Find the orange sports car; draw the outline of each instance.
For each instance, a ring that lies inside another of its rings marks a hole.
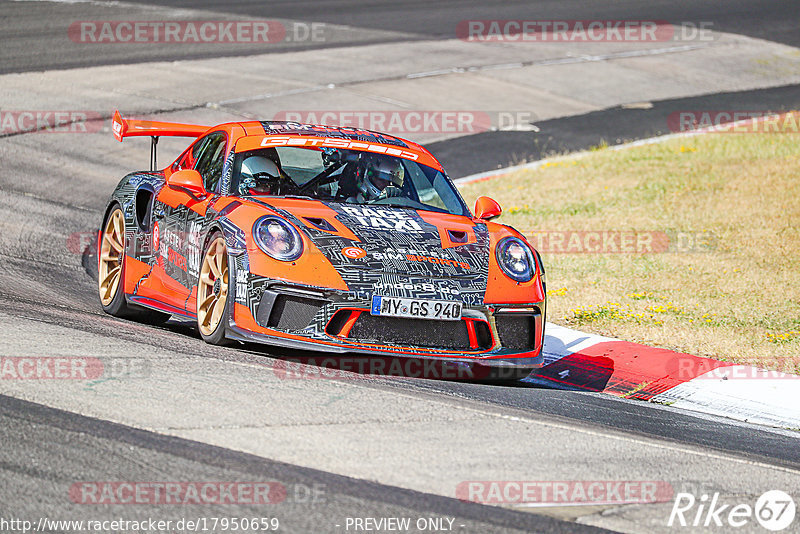
[[[473,215],[438,161],[421,145],[374,131],[277,121],[224,123],[215,127],[125,119],[117,111],[112,123],[114,137],[147,136],[152,138],[151,170],[130,173],[119,182],[103,215],[98,244],[99,298],[108,314],[159,322],[176,315],[196,322],[201,338],[212,344],[240,341],[336,353],[421,358],[527,373],[542,365],[545,301],[544,272],[539,255],[516,229],[490,221],[500,215],[501,207],[489,197],[478,198]],[[156,170],[155,149],[159,136],[193,137],[192,144],[167,168]]]

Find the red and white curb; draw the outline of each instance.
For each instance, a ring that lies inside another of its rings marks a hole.
[[[547,322],[545,331],[546,337],[543,351],[545,366],[525,381],[558,387],[606,393],[621,397],[648,401],[759,424],[784,428],[800,429],[800,376],[721,361],[586,333]]]

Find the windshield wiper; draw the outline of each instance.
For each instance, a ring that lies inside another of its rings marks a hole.
[[[316,199],[310,196],[302,195],[278,195],[276,196],[282,198],[301,199],[312,200],[316,200]]]

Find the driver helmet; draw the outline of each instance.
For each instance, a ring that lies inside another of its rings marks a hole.
[[[243,193],[248,192],[251,194],[272,194],[273,190],[281,176],[281,173],[276,163],[270,159],[263,156],[255,155],[247,158],[242,162],[241,171],[241,185],[240,189]]]
[[[358,188],[367,200],[375,200],[379,198],[386,187],[391,186],[402,188],[404,180],[404,170],[400,161],[396,158],[385,156],[370,156],[363,164],[358,181]]]

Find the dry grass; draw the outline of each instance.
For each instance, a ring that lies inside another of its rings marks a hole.
[[[557,253],[541,250],[547,273],[549,300],[548,321],[583,330],[694,354],[795,372],[800,371],[800,149],[800,134],[726,134],[716,133],[621,150],[601,149],[577,158],[566,157],[536,170],[463,186],[461,191],[470,203],[480,195],[490,195],[506,208],[501,221],[517,228],[536,244],[536,231],[655,231],[669,234],[673,250],[679,234],[695,238],[695,249],[656,253]]]

